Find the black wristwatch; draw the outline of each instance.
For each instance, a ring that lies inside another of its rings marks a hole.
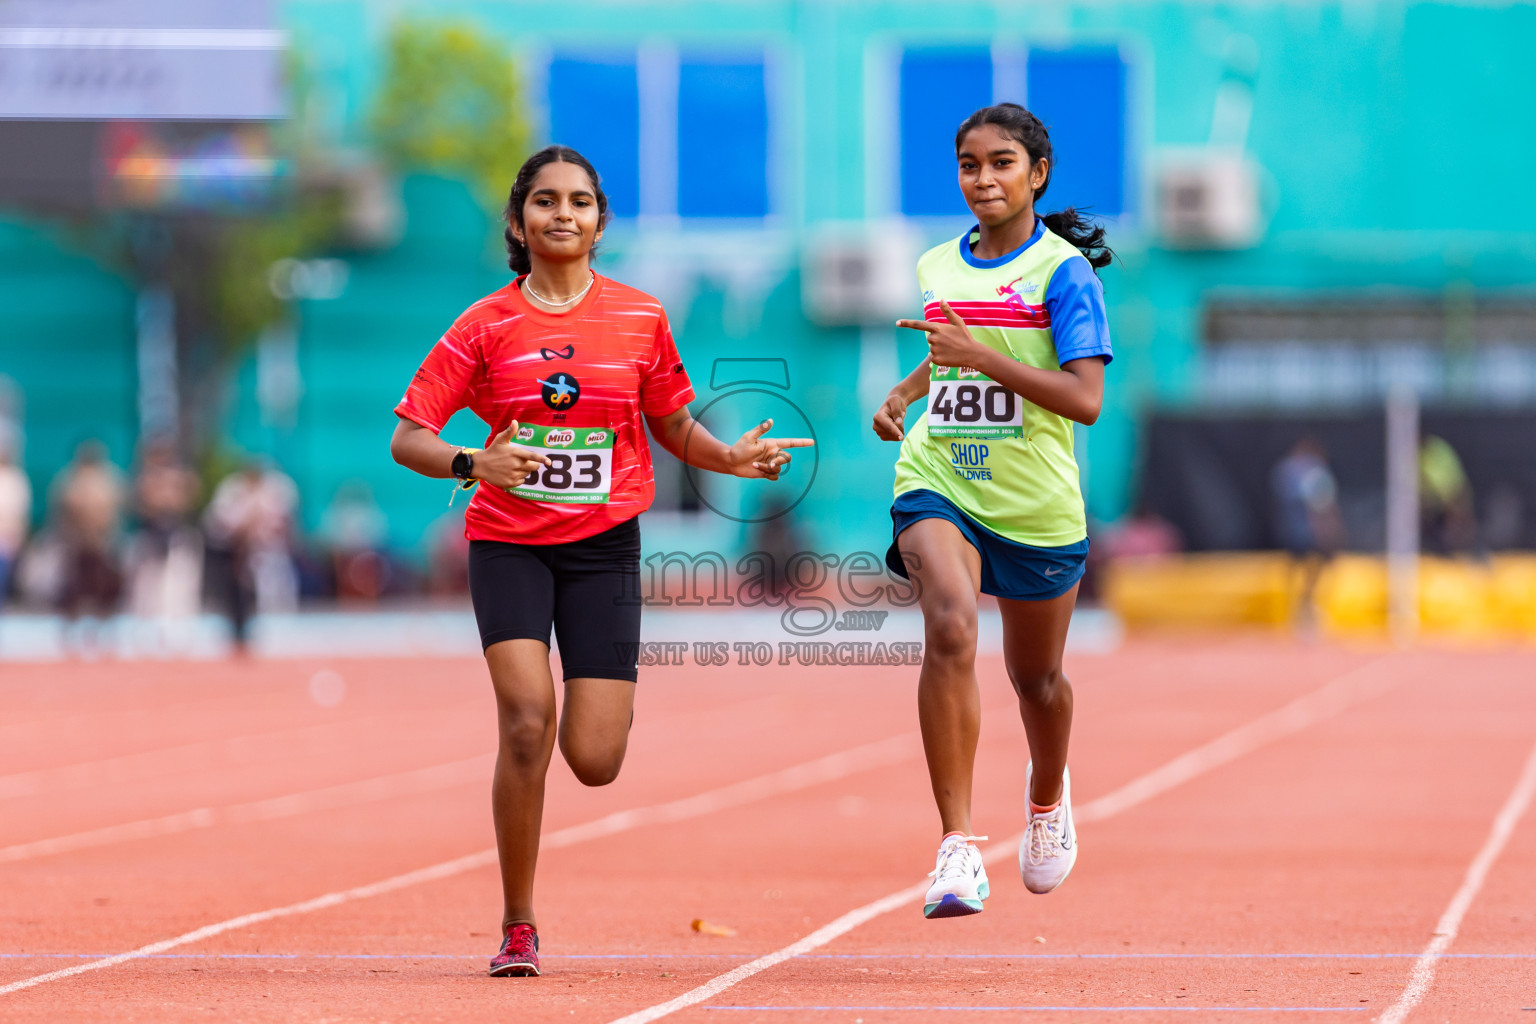
[[[462,481],[470,480],[473,470],[473,461],[472,454],[466,450],[460,449],[455,455],[451,464],[451,471],[454,476]]]

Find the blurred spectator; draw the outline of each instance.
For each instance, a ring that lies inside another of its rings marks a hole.
[[[72,619],[83,615],[108,616],[116,611],[122,588],[122,578],[118,561],[118,548],[126,491],[121,471],[108,460],[105,446],[94,438],[78,445],[74,458],[56,476],[50,488],[58,535],[63,551],[61,591],[58,596],[59,608]]]
[[[17,431],[5,420],[0,420],[0,608],[4,607],[9,591],[12,572],[27,537],[30,523],[32,492],[28,478],[16,463],[18,452]]]
[[[344,600],[376,601],[388,588],[391,581],[391,566],[382,549],[387,531],[387,520],[366,483],[358,479],[340,484],[322,517],[321,536],[330,553],[337,597]]]
[[[790,500],[777,493],[766,496],[749,533],[750,551],[765,553],[768,557],[766,568],[769,574],[765,581],[769,595],[774,599],[789,591],[788,567],[797,554],[805,550],[802,536],[790,511]]]
[[[291,611],[297,605],[297,580],[291,552],[292,536],[298,493],[293,480],[274,467],[253,460],[220,482],[204,515],[206,546],[205,567],[209,589],[230,617],[236,648],[244,649],[250,616],[255,612]]]
[[[468,594],[468,560],[469,542],[465,534],[464,510],[466,506],[461,503],[458,507],[450,509],[431,524],[427,532],[428,562],[426,582],[428,593],[434,596],[460,596]]]
[[[1183,549],[1183,538],[1175,526],[1152,511],[1143,501],[1131,516],[1111,526],[1100,527],[1097,523],[1090,523],[1090,535],[1093,539],[1088,554],[1086,567],[1077,600],[1082,605],[1092,605],[1101,601],[1105,569],[1117,560],[1158,559],[1177,553]]]
[[[1442,438],[1433,435],[1423,438],[1419,455],[1420,508],[1424,548],[1443,554],[1472,553],[1477,543],[1477,526],[1474,514],[1471,487],[1461,461],[1454,448]]]
[[[1324,564],[1339,550],[1344,541],[1342,521],[1337,501],[1338,487],[1321,444],[1308,436],[1298,441],[1272,471],[1271,483],[1275,506],[1276,526],[1282,543],[1300,574],[1300,584],[1296,609],[1298,624],[1309,629],[1316,621],[1315,589]]]
[[[1111,527],[1105,528],[1096,543],[1101,547],[1103,556],[1109,559],[1160,558],[1179,552],[1183,547],[1183,540],[1177,528],[1142,504],[1133,515]]]
[[[1486,490],[1484,499],[1479,502],[1483,512],[1481,543],[1485,550],[1506,550],[1518,547],[1525,528],[1525,504],[1519,491],[1510,481],[1494,481]]]
[[[191,519],[198,488],[197,476],[181,462],[173,440],[163,439],[146,444],[135,483],[135,510],[138,528],[129,544],[127,559],[128,605],[134,615],[163,621],[191,617],[198,611],[201,581],[202,544]]]

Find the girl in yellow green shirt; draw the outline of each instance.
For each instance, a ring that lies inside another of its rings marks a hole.
[[[1112,260],[1101,230],[1071,210],[1037,216],[1035,204],[1048,185],[1055,162],[1048,133],[1037,117],[1014,103],[981,108],[962,123],[956,137],[959,186],[977,222],[968,232],[922,255],[917,270],[926,319],[896,322],[926,333],[930,355],[889,394],[873,418],[875,433],[899,442],[889,566],[916,583],[925,624],[924,660],[919,679],[919,714],[931,780],[944,834],[923,913],[932,918],[979,913],[990,891],[970,816],[972,776],[979,726],[979,695],[975,672],[978,594],[996,596],[1002,617],[1005,661],[1028,737],[1026,830],[1019,851],[1020,874],[1030,891],[1047,893],[1064,881],[1078,855],[1066,762],[1074,697],[1061,667],[1065,638],[1089,542],[1073,447],[1073,423],[1092,425],[1101,410],[1105,366],[1113,357],[1097,270]],[[926,394],[928,406],[909,432],[904,427],[908,406]]]

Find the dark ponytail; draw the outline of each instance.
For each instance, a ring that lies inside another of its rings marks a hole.
[[[549,145],[527,159],[518,172],[511,187],[506,208],[502,214],[506,224],[504,234],[509,267],[517,276],[531,272],[531,262],[527,246],[518,240],[513,231],[513,224],[523,228],[523,209],[532,185],[540,170],[552,163],[571,163],[583,169],[589,177],[598,207],[600,227],[607,224],[609,205],[598,174],[592,164],[576,150],[562,145]],[[588,258],[595,258],[597,252],[595,244]]]
[[[1052,146],[1046,126],[1032,113],[1016,103],[1001,103],[978,110],[963,121],[957,132],[955,143],[957,155],[962,147],[965,136],[973,130],[985,124],[995,125],[1008,137],[1022,144],[1033,162],[1048,160],[1046,179],[1034,194],[1036,203],[1046,190],[1055,167]],[[1071,206],[1060,211],[1038,216],[1047,228],[1080,250],[1096,272],[1111,263],[1115,254],[1106,244],[1106,233],[1101,225],[1085,217]]]

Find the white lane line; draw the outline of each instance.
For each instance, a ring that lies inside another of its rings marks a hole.
[[[925,880],[853,910],[782,949],[742,965],[668,1001],[617,1019],[611,1024],[645,1024],[709,999],[742,981],[787,960],[815,950],[875,918],[921,898],[929,886]]]
[[[1436,925],[1432,939],[1414,965],[1407,986],[1396,1002],[1377,1019],[1382,1024],[1401,1024],[1425,997],[1433,984],[1438,960],[1442,958],[1456,937],[1463,919],[1485,882],[1490,869],[1500,855],[1517,824],[1527,811],[1536,793],[1536,749],[1534,747],[1514,788],[1494,820],[1487,838],[1469,866],[1463,881]]]
[[[560,848],[649,825],[673,823],[818,785],[857,773],[910,760],[921,753],[921,743],[916,733],[906,733],[675,801],[618,812],[544,835],[540,849]],[[120,954],[0,985],[0,996],[152,955],[272,919],[304,914],[449,877],[498,863],[494,848],[362,886],[339,891],[289,905],[235,917]]]
[[[0,800],[50,795],[62,791],[99,788],[112,784],[136,784],[174,774],[206,772],[211,768],[334,753],[338,741],[349,733],[364,732],[375,736],[379,722],[403,718],[419,729],[424,728],[430,715],[433,727],[451,725],[458,713],[471,706],[483,706],[482,699],[458,701],[440,708],[418,708],[373,712],[352,718],[156,748],[102,759],[0,775]]]
[[[224,807],[205,807],[53,837],[0,847],[0,864],[118,843],[177,834],[211,827],[266,821],[439,791],[485,781],[495,761],[494,752],[480,756],[388,775]],[[657,721],[675,729],[679,723],[720,712],[720,707],[663,716]],[[736,716],[779,701],[776,696],[747,701],[724,708]]]
[[[129,841],[176,834],[223,825],[234,825],[267,821],[427,793],[487,781],[496,756],[490,753],[419,769],[223,807],[201,808],[60,836],[0,847],[0,864]]]
[[[1353,669],[1325,685],[1184,754],[1112,792],[1073,809],[1076,821],[1089,822],[1104,819],[1126,811],[1190,780],[1382,694],[1396,686],[1401,681],[1397,673],[1374,671],[1384,659],[1377,659]]]
[[[1388,690],[1397,683],[1392,673],[1372,673],[1380,658],[1343,675],[1324,686],[1188,752],[1074,811],[1078,821],[1104,820],[1140,804],[1180,784]],[[711,998],[734,985],[773,966],[827,944],[870,920],[915,901],[927,892],[926,879],[856,909],[782,949],[742,965],[672,999],[614,1020],[611,1024],[646,1024]],[[1013,855],[1023,833],[987,847],[983,860],[991,864]]]

